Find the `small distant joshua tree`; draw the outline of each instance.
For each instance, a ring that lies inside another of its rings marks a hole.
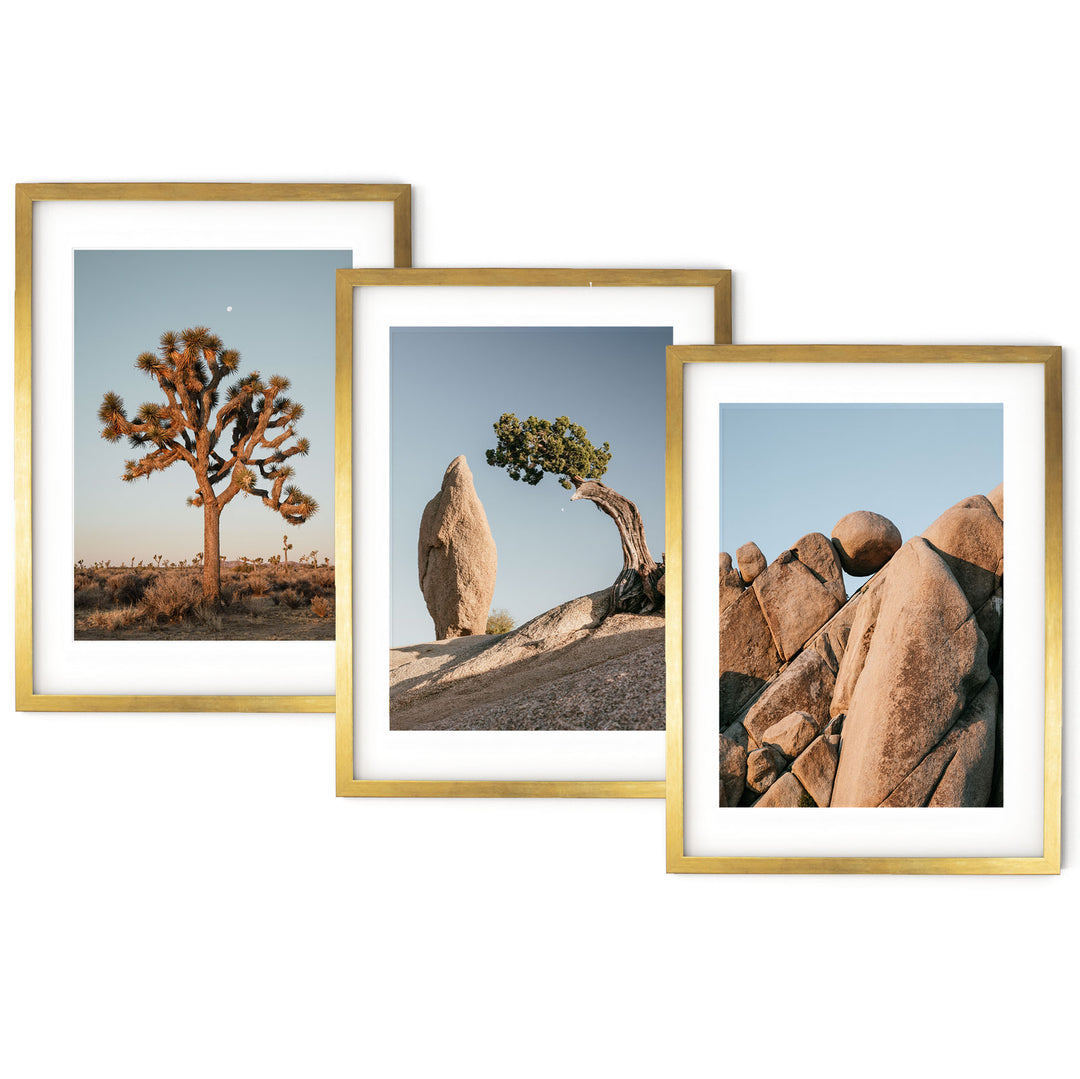
[[[568,490],[574,490],[571,500],[588,499],[612,519],[619,532],[625,565],[612,587],[612,611],[643,613],[661,608],[665,597],[657,587],[665,569],[656,563],[649,552],[642,520],[635,504],[597,480],[605,473],[612,455],[607,442],[600,449],[591,443],[584,428],[563,416],[552,422],[531,416],[523,422],[513,414],[504,413],[493,426],[497,441],[496,448],[486,450],[486,461],[491,466],[505,468],[511,479],[536,486],[547,472],[560,476],[559,483]]]
[[[283,560],[286,571],[288,567],[288,550],[292,549],[293,545],[288,542],[288,534],[283,534]]]
[[[240,352],[225,348],[219,337],[203,326],[162,334],[157,354],[145,351],[135,360],[135,367],[158,382],[166,403],[143,403],[129,420],[121,396],[107,391],[98,412],[104,440],[115,443],[125,436],[131,446],[147,452],[139,459],[126,461],[122,479],[127,482],[161,471],[182,460],[195,474],[196,491],[187,504],[204,509],[203,600],[215,604],[220,601],[220,512],[238,494],[255,495],[292,525],[301,525],[319,509],[315,500],[287,482],[295,472],[286,459],[309,453],[309,440],[295,437],[295,424],[303,415],[303,406],[285,396],[290,380],[278,374],[264,381],[256,370],[226,388],[224,403],[218,408],[221,381],[239,370]],[[257,487],[256,471],[269,486]]]

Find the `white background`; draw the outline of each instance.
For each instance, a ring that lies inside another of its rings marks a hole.
[[[1075,712],[1066,698],[1064,875],[1052,879],[665,877],[660,802],[335,800],[332,716],[14,715],[8,680],[0,737],[0,1062],[13,1077],[541,1076],[770,1074],[796,1067],[801,1075],[1013,1075],[1075,1059],[1075,980],[1080,951]],[[735,269],[736,341],[1064,344],[1067,370],[1080,357],[1074,9],[1065,3],[780,3],[308,4],[290,10],[197,0],[185,5],[21,5],[4,14],[2,215],[4,292],[11,290],[11,185],[17,180],[358,180],[414,183],[417,265],[723,266]],[[0,634],[11,677],[11,527],[0,534],[9,569]],[[1080,426],[1066,436],[1066,473],[1075,476]],[[1066,550],[1075,531],[1075,496],[1066,510]],[[10,306],[1,306],[0,340],[10,341]],[[1080,405],[1067,372],[1066,414]],[[1077,613],[1074,587],[1066,593],[1066,623]],[[1065,669],[1078,667],[1073,636]]]

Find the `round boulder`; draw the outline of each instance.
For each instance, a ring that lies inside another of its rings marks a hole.
[[[902,545],[901,534],[894,524],[882,515],[870,511],[860,510],[845,515],[834,526],[831,537],[845,572],[856,577],[868,576],[880,570]]]

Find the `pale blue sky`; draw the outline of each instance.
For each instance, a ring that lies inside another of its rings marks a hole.
[[[266,558],[282,552],[282,536],[288,533],[292,559],[315,549],[333,559],[333,474],[334,284],[336,268],[352,266],[351,251],[75,251],[74,388],[75,479],[74,528],[75,560],[148,561],[157,553],[171,560],[189,559],[202,549],[202,511],[184,502],[195,489],[192,471],[180,461],[166,471],[132,483],[122,483],[123,461],[139,455],[125,440],[112,445],[102,440],[96,411],[106,390],[121,394],[130,416],[142,401],[164,401],[157,382],[134,368],[139,353],[156,350],[161,332],[205,324],[242,355],[238,377],[257,369],[263,375],[283,374],[293,381],[287,395],[306,406],[296,432],[312,442],[309,456],[294,458],[295,484],[319,501],[319,513],[300,527],[292,527],[255,497],[236,496],[221,516],[221,553],[231,560],[243,555]]]
[[[734,557],[738,547],[753,539],[770,562],[802,536],[815,530],[829,536],[836,522],[848,512],[871,509],[892,520],[905,540],[920,534],[946,509],[969,495],[989,493],[1003,479],[1003,412],[1001,404],[843,404],[787,405],[721,405],[721,549]],[[866,579],[846,577],[849,594]]]
[[[495,446],[492,426],[504,411],[552,420],[563,414],[585,427],[593,444],[609,443],[612,457],[602,481],[638,505],[652,554],[658,561],[664,548],[665,348],[673,341],[671,328],[396,328],[391,331],[391,573],[391,642],[400,645],[432,640],[435,631],[418,584],[417,555],[418,530],[424,506],[438,491],[447,465],[459,454],[466,455],[498,549],[498,569],[493,607],[508,609],[518,625],[560,603],[611,585],[622,568],[621,546],[615,524],[586,500],[574,502],[555,476],[546,475],[536,487],[511,480],[505,471],[486,465],[484,451]]]

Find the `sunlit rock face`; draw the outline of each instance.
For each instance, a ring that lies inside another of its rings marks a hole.
[[[471,471],[464,456],[458,456],[447,467],[439,492],[426,504],[420,524],[418,546],[419,584],[435,627],[435,635],[438,640],[484,633],[494,592],[497,564],[496,547],[483,506],[475,490]]]
[[[1003,487],[987,495],[974,495],[946,510],[923,534],[902,544],[896,526],[879,514],[859,510],[840,519],[830,540],[819,533],[809,533],[762,570],[720,617],[721,805],[730,805],[741,783],[738,805],[760,807],[971,807],[1002,804]],[[841,569],[871,579],[850,598],[845,595]]]

